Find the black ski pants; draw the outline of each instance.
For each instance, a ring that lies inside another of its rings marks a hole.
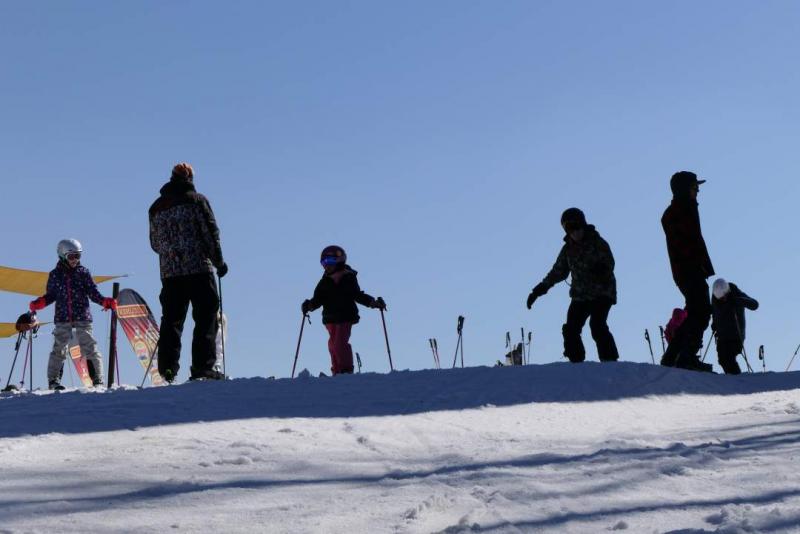
[[[694,361],[703,344],[703,335],[709,324],[712,312],[708,284],[704,278],[697,279],[677,284],[678,288],[685,297],[687,317],[676,331],[661,360],[661,365],[680,367]]]
[[[726,374],[736,375],[741,374],[741,369],[737,361],[737,356],[742,353],[743,347],[742,342],[738,340],[722,339],[717,339],[717,347],[718,361],[723,370]]]
[[[587,301],[572,300],[567,313],[567,320],[562,329],[564,341],[564,355],[573,363],[583,362],[585,358],[585,349],[580,335],[588,318],[592,336],[597,346],[599,361],[615,361],[619,358],[617,346],[607,324],[608,315],[613,304],[610,298],[599,298]]]
[[[182,335],[189,304],[191,303],[194,327],[192,347],[191,377],[205,376],[206,372],[212,370],[216,359],[216,338],[218,327],[219,296],[215,276],[211,273],[199,273],[162,279],[162,290],[160,294],[160,300],[162,307],[162,315],[158,348],[158,372],[164,376],[166,371],[171,371],[173,376],[177,375],[180,366],[179,362]]]

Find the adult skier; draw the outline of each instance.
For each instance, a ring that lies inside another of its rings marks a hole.
[[[616,281],[614,274],[615,261],[608,243],[602,238],[593,225],[588,225],[584,214],[579,208],[569,208],[561,215],[561,224],[565,233],[564,244],[551,270],[540,283],[534,287],[527,299],[527,306],[530,310],[535,301],[557,283],[565,280],[571,273],[572,281],[570,291],[571,303],[568,310],[566,323],[562,327],[564,342],[564,355],[573,363],[584,362],[585,350],[581,337],[582,330],[588,318],[592,336],[596,344],[600,361],[615,361],[619,358],[617,346],[607,324],[610,308],[617,302]]]
[[[32,313],[56,302],[53,336],[54,340],[48,363],[47,374],[49,389],[58,390],[64,389],[60,382],[63,371],[63,366],[67,356],[70,339],[74,330],[81,349],[81,353],[86,359],[90,377],[94,386],[102,385],[103,367],[102,358],[92,331],[93,318],[90,309],[90,300],[102,306],[104,310],[116,309],[117,304],[115,299],[103,296],[99,291],[89,270],[80,263],[82,248],[81,243],[74,239],[60,240],[57,246],[58,264],[49,274],[45,294],[32,301],[29,306]]]
[[[312,298],[304,301],[301,306],[302,313],[306,314],[322,306],[322,321],[329,334],[328,348],[330,353],[332,374],[351,374],[354,370],[352,347],[349,343],[352,326],[360,321],[356,303],[370,308],[386,310],[386,305],[382,297],[374,298],[361,290],[357,280],[357,272],[346,263],[347,257],[343,248],[334,245],[323,248],[320,259],[324,272],[314,291]]]
[[[180,163],[173,168],[170,180],[160,190],[161,195],[149,208],[150,238],[151,247],[159,256],[162,289],[160,295],[162,314],[158,347],[158,371],[166,381],[173,382],[178,374],[182,332],[189,304],[193,307],[194,326],[192,349],[191,379],[223,379],[223,374],[214,369],[216,358],[216,338],[218,327],[219,296],[213,270],[222,278],[229,271],[222,255],[218,226],[208,200],[196,191],[193,181],[193,167],[187,163]]]
[[[757,310],[759,305],[757,301],[747,295],[734,284],[720,278],[713,283],[712,308],[713,312],[712,329],[716,336],[718,362],[726,374],[740,375],[741,370],[736,360],[737,356],[742,353],[746,331],[745,316],[745,308],[752,310]]]
[[[685,298],[686,318],[676,331],[661,360],[662,365],[696,370],[711,371],[711,365],[702,363],[698,354],[702,346],[704,332],[708,325],[711,315],[711,306],[707,279],[715,274],[701,230],[697,199],[700,185],[706,180],[699,180],[694,172],[680,171],[671,176],[670,185],[673,195],[672,201],[663,214],[661,221],[665,235],[673,278],[679,290]]]

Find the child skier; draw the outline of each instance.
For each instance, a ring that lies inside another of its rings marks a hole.
[[[82,354],[86,359],[93,385],[102,385],[103,368],[102,359],[92,332],[92,317],[89,307],[89,299],[101,305],[104,310],[116,309],[116,299],[101,296],[89,270],[80,264],[82,249],[81,245],[76,239],[66,239],[58,242],[57,251],[59,259],[55,269],[50,272],[47,284],[47,292],[30,303],[30,311],[40,310],[56,301],[55,317],[54,342],[48,365],[47,375],[49,388],[55,390],[65,389],[60,382],[73,328],[75,330]]]
[[[332,374],[352,374],[354,369],[352,348],[349,343],[352,326],[360,321],[356,303],[375,309],[386,310],[386,305],[381,297],[375,298],[361,291],[357,279],[357,272],[346,264],[346,253],[340,246],[331,245],[322,250],[320,262],[324,269],[324,274],[316,287],[312,298],[302,302],[301,310],[305,314],[323,306],[322,321],[329,333],[328,346],[331,358]]]
[[[734,284],[720,278],[713,283],[712,310],[712,329],[715,333],[717,346],[718,362],[726,374],[740,374],[741,370],[736,360],[737,356],[742,353],[745,336],[745,308],[755,311],[759,306],[758,302],[744,293]]]

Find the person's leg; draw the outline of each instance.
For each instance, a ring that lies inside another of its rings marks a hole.
[[[337,324],[326,324],[325,326],[329,334],[328,344],[328,348],[331,360],[331,373],[336,374],[338,370],[338,358],[337,351],[336,338]]]
[[[723,340],[717,340],[718,363],[726,374],[736,375],[741,374],[741,370],[736,359],[741,352],[742,348],[742,344],[739,341]]]
[[[352,348],[349,341],[351,335],[352,323],[341,323],[337,325],[335,341],[337,357],[338,370],[336,374],[352,374],[354,370]]]
[[[612,304],[610,299],[601,298],[596,300],[591,303],[591,313],[589,323],[592,336],[596,344],[600,361],[617,361],[619,358],[618,350],[613,336],[607,324],[608,317]]]
[[[93,335],[92,323],[88,322],[75,322],[75,328],[76,334],[82,355],[85,357],[92,381],[94,385],[101,385],[103,382],[103,366],[102,357],[97,347],[97,343]]]
[[[577,363],[585,361],[585,348],[582,341],[581,336],[582,329],[590,315],[591,308],[588,302],[572,300],[567,313],[567,322],[562,326],[562,331],[564,342],[564,354],[571,362]]]
[[[216,339],[218,327],[219,298],[215,276],[210,273],[204,274],[192,275],[190,282],[190,291],[194,324],[192,348],[192,377],[207,377],[213,374],[216,357]]]
[[[53,346],[49,358],[47,372],[48,383],[56,381],[60,381],[63,370],[64,363],[67,357],[68,347],[72,332],[72,327],[71,323],[56,323],[53,333]]]
[[[687,286],[685,292],[687,317],[682,327],[686,328],[684,343],[680,358],[696,359],[696,356],[703,346],[703,336],[709,324],[712,312],[708,285],[706,281],[701,279]]]
[[[185,284],[184,277],[174,277],[162,280],[162,289],[159,297],[162,308],[162,314],[158,347],[158,372],[170,381],[176,376],[180,367],[179,362],[181,347],[181,338],[190,298],[184,288]]]

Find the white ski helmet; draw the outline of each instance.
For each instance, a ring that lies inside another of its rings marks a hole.
[[[728,295],[730,291],[730,286],[728,282],[722,278],[718,278],[713,284],[713,294],[717,299],[721,299]]]
[[[68,254],[75,253],[82,254],[82,247],[79,241],[75,239],[64,239],[59,242],[57,246],[57,253],[59,258],[66,261]]]

